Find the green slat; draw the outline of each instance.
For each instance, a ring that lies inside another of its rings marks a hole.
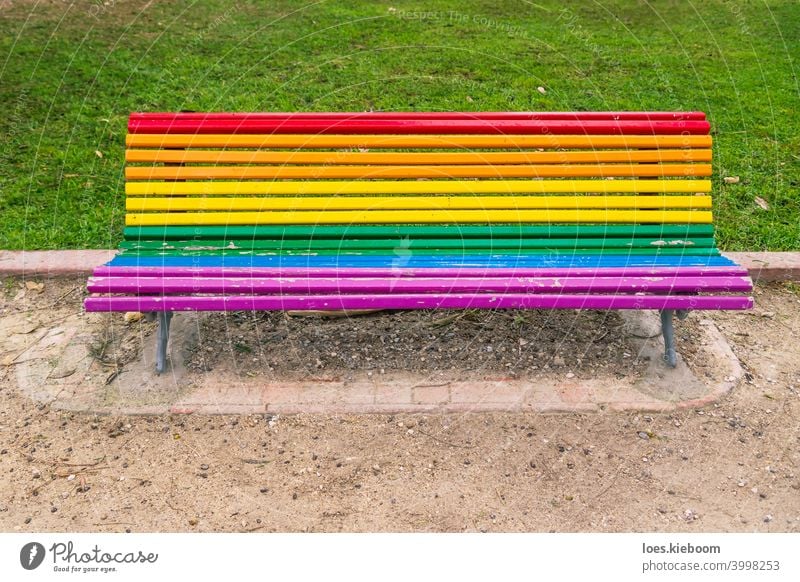
[[[311,237],[339,239],[345,236],[353,238],[386,238],[411,236],[421,238],[446,238],[557,237],[575,238],[587,236],[599,238],[622,237],[660,237],[694,238],[714,236],[714,225],[582,225],[385,225],[278,226],[167,226],[125,227],[124,236],[129,240],[183,240],[193,238],[218,239],[285,239],[289,238],[306,239]]]
[[[673,239],[669,238],[638,238],[634,239],[618,238],[584,238],[562,239],[533,238],[463,239],[429,239],[394,238],[390,239],[332,239],[240,240],[146,241],[123,241],[121,248],[145,251],[152,250],[173,250],[177,251],[208,250],[332,250],[343,249],[356,250],[383,249],[389,251],[406,248],[413,249],[471,249],[534,249],[567,248],[579,249],[684,248],[713,247],[714,243],[712,238]]]
[[[365,249],[361,250],[322,250],[306,251],[300,250],[270,251],[266,250],[254,251],[226,250],[222,252],[216,250],[176,251],[141,251],[129,250],[122,252],[126,257],[181,256],[301,256],[307,255],[322,256],[366,256],[396,254],[383,249]],[[572,248],[554,248],[548,249],[543,252],[523,250],[522,254],[529,255],[543,255],[576,254],[576,250],[585,255],[651,255],[716,256],[720,254],[716,248],[676,249],[672,248],[660,249],[579,249]],[[430,255],[440,256],[445,255],[461,255],[453,250],[429,249],[415,251],[411,249],[399,249],[399,256]],[[516,255],[521,254],[519,249],[470,249],[462,254],[486,255]]]

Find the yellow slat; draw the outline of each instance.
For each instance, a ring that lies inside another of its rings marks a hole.
[[[711,149],[629,150],[515,152],[415,152],[411,153],[389,152],[344,152],[266,151],[160,150],[144,150],[128,149],[126,153],[126,161],[131,162],[165,163],[261,164],[371,164],[384,165],[487,164],[491,165],[506,164],[554,163],[681,162],[709,162],[713,159]]]
[[[203,225],[314,224],[384,224],[449,223],[670,223],[711,223],[712,212],[685,210],[675,211],[653,210],[447,210],[433,211],[427,210],[380,211],[311,211],[289,212],[234,212],[131,214],[126,215],[127,226]]]
[[[287,179],[301,178],[306,179],[354,178],[489,178],[522,177],[538,178],[543,177],[637,177],[684,176],[711,176],[711,164],[650,164],[632,165],[616,164],[612,165],[521,165],[496,166],[480,165],[404,166],[225,166],[179,167],[127,167],[125,171],[127,179]]]
[[[189,211],[210,210],[219,211],[332,210],[397,210],[520,209],[657,209],[680,208],[692,209],[711,208],[711,198],[707,196],[491,196],[427,197],[410,196],[406,197],[375,197],[229,198],[129,198],[125,207],[130,211]]]
[[[198,135],[178,134],[127,134],[125,144],[129,147],[185,148],[191,147],[232,148],[446,148],[450,149],[471,148],[692,148],[711,148],[712,138],[708,135],[633,136],[601,135],[580,136],[570,135],[417,135],[410,136],[396,135],[375,135],[241,134],[237,135],[219,134]]]
[[[711,180],[499,180],[477,181],[438,180],[430,181],[347,181],[303,182],[141,182],[125,183],[126,194],[130,196],[157,195],[302,195],[329,194],[426,194],[535,193],[689,193],[711,192]]]

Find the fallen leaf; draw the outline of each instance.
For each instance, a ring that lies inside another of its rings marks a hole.
[[[138,312],[125,312],[124,319],[125,323],[129,325],[136,322],[140,321],[142,318],[142,313]]]
[[[101,151],[97,150],[96,149],[95,153],[98,158],[103,158],[103,155]]]
[[[724,183],[729,184],[736,184],[740,182],[740,180],[739,176],[731,176],[729,177],[724,177],[723,179]]]
[[[466,95],[466,100],[471,103],[472,102],[474,101],[472,97],[468,95],[467,97]]]
[[[42,292],[44,288],[44,284],[43,283],[39,283],[32,281],[26,281],[25,284],[26,289],[39,292]]]
[[[546,90],[543,86],[539,86],[538,85],[537,90],[539,93],[545,95],[547,91]]]
[[[769,205],[767,201],[760,197],[756,196],[754,200],[757,205],[764,210],[769,210]]]

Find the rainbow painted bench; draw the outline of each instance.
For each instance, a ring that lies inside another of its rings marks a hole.
[[[170,319],[174,312],[246,310],[463,309],[651,309],[661,311],[667,364],[676,365],[672,318],[693,310],[750,309],[752,283],[746,271],[721,255],[715,246],[711,207],[711,139],[704,113],[590,113],[137,113],[130,115],[126,157],[126,225],[119,255],[95,271],[88,284],[87,312],[134,311],[155,313],[159,322],[156,369],[165,370]]]

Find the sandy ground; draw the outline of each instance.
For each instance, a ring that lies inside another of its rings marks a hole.
[[[100,416],[51,409],[20,394],[12,353],[0,356],[0,531],[800,531],[800,290],[789,284],[758,287],[754,312],[696,314],[678,328],[686,359],[691,360],[693,330],[703,316],[714,319],[746,371],[745,380],[715,405],[673,413],[525,414],[495,413],[403,415]],[[387,314],[336,322],[280,319],[280,315],[206,320],[204,331],[209,339],[224,326],[230,356],[241,358],[243,373],[303,374],[289,363],[266,348],[285,332],[302,339],[299,354],[309,353],[307,370],[424,368],[503,369],[519,374],[532,367],[570,367],[581,377],[597,367],[619,366],[620,374],[635,373],[642,364],[624,357],[627,338],[616,314],[561,314],[546,319],[503,313],[442,322],[443,313]],[[23,283],[9,279],[2,290],[2,318],[34,313],[55,325],[58,319],[80,312],[83,281],[61,280]],[[153,324],[116,325],[118,361]],[[214,365],[223,349],[206,344],[186,362],[198,373]],[[520,331],[537,343],[531,358],[509,357],[519,346]],[[109,338],[98,337],[98,359],[108,359],[102,351]]]

